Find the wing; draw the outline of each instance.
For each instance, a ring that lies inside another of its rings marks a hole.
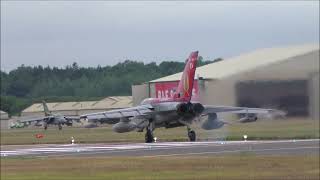
[[[282,111],[273,109],[254,108],[242,107],[222,106],[221,106],[204,105],[204,110],[202,114],[203,115],[208,115],[208,119],[202,124],[202,128],[206,130],[208,130],[220,128],[225,124],[231,124],[226,122],[219,120],[217,114],[220,113],[229,113],[246,114],[246,115],[238,120],[238,122],[243,123],[248,123],[257,121],[258,118],[257,118],[256,114],[263,114],[268,116],[272,118],[272,116],[276,117],[279,112],[283,113]]]
[[[26,123],[27,122],[31,123],[32,122],[36,122],[43,121],[47,119],[53,118],[55,116],[45,116],[43,117],[38,117],[27,119],[23,119],[19,121],[22,123]]]
[[[132,117],[139,118],[146,118],[151,116],[154,111],[153,112],[153,107],[148,105],[140,105],[142,106],[131,107],[133,108],[128,108],[113,110],[102,112],[86,114],[80,116],[80,119],[85,119],[89,122],[96,122],[112,124],[116,123],[122,118],[126,118],[128,119]]]
[[[203,114],[205,115],[215,113],[237,113],[242,114],[240,113],[251,114],[265,114],[272,113],[279,110],[269,109],[255,108],[241,107],[223,106],[216,106],[208,105],[204,105],[204,109]]]

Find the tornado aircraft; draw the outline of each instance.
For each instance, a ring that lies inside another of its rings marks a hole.
[[[23,123],[27,123],[30,124],[34,123],[35,126],[43,126],[46,131],[48,127],[48,125],[58,125],[59,130],[63,129],[62,128],[62,125],[72,126],[74,120],[79,122],[80,118],[79,117],[75,117],[69,116],[71,117],[61,115],[59,114],[54,114],[50,112],[47,105],[45,101],[42,102],[42,103],[44,110],[44,117],[40,117],[29,119],[23,120],[19,122]]]
[[[141,104],[135,107],[88,114],[85,114],[79,117],[87,121],[89,126],[95,124],[101,123],[113,124],[112,130],[116,132],[123,133],[132,131],[143,132],[145,129],[145,142],[150,143],[154,142],[153,132],[157,128],[163,127],[168,128],[173,128],[182,126],[186,126],[188,136],[190,141],[196,141],[196,133],[191,127],[192,122],[203,121],[201,127],[206,130],[211,130],[220,128],[226,123],[219,119],[218,118],[217,113],[237,113],[248,115],[240,119],[240,122],[253,122],[257,120],[257,116],[252,116],[252,114],[267,114],[272,113],[277,110],[269,109],[238,107],[222,106],[204,105],[198,102],[192,102],[191,99],[197,60],[198,60],[198,51],[196,51],[191,53],[186,63],[181,79],[175,92],[172,98],[148,98],[142,101]],[[208,118],[199,118],[203,116]]]

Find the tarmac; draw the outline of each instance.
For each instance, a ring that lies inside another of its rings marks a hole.
[[[269,140],[267,141],[213,141],[191,142],[168,142],[144,143],[111,144],[53,144],[31,145],[11,145],[1,146],[1,157],[17,157],[21,156],[26,157],[53,157],[76,156],[123,156],[146,157],[177,156],[205,155],[207,156],[233,154],[244,154],[269,155],[302,155],[315,154],[319,155],[319,150],[320,139],[309,139],[307,140],[277,140],[273,141]]]

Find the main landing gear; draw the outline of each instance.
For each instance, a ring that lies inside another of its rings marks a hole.
[[[152,120],[149,120],[149,123],[147,127],[146,127],[145,142],[146,143],[150,143],[154,142],[153,129],[154,131]]]
[[[145,136],[145,143],[150,143],[154,142],[154,138],[152,130],[148,129],[147,130]]]
[[[151,119],[150,121],[149,119],[149,123],[147,127],[146,126],[145,142],[146,143],[153,143],[154,141],[153,131],[154,129],[154,124]],[[187,132],[189,139],[189,141],[193,142],[196,141],[196,134],[194,130],[193,130],[188,126],[187,125],[187,130],[188,134]]]
[[[195,131],[194,131],[189,127],[187,128],[189,140],[192,142],[196,141],[196,135]]]

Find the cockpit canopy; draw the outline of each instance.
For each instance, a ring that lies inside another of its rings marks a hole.
[[[140,104],[141,105],[151,104],[151,103],[153,99],[154,98],[146,98],[148,99],[144,99]]]

